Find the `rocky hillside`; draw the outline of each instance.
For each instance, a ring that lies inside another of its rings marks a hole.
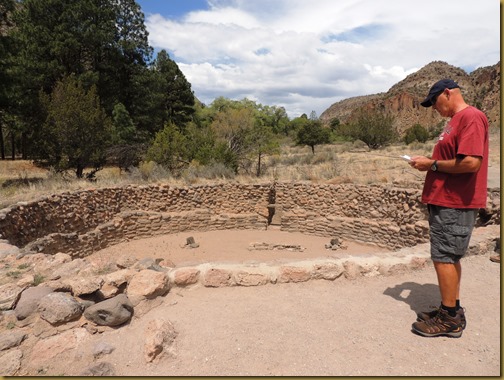
[[[445,121],[431,108],[425,108],[420,105],[433,83],[442,78],[452,78],[461,86],[465,98],[467,102],[483,110],[487,114],[491,127],[500,127],[500,62],[493,66],[479,68],[470,74],[461,69],[440,61],[435,61],[427,65],[390,88],[389,92],[373,95],[361,96],[343,100],[334,104],[321,114],[320,118],[326,125],[335,117],[343,123],[350,122],[360,108],[381,109],[388,113],[394,115],[397,129],[402,132],[418,123],[427,128],[434,127]]]

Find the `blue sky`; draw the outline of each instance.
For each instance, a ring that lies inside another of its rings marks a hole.
[[[150,44],[157,51],[166,49],[188,79],[196,96],[207,105],[220,96],[238,100],[246,97],[261,104],[284,107],[292,118],[314,110],[319,115],[334,103],[350,97],[385,92],[396,83],[433,61],[440,60],[470,72],[476,68],[493,65],[500,61],[500,0],[423,0],[419,2],[410,0],[145,0],[137,0],[145,14]]]
[[[137,2],[141,7],[144,14],[151,14],[158,13],[170,19],[179,19],[191,11],[200,10],[207,10],[209,7],[207,0],[137,0]]]

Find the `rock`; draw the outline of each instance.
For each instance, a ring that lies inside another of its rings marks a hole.
[[[0,240],[0,258],[3,257],[10,255],[18,255],[20,252],[19,248],[15,246],[8,243],[8,241],[4,240]]]
[[[118,258],[116,262],[116,266],[121,269],[126,269],[132,267],[137,261],[138,260],[133,257],[129,256],[122,256]]]
[[[163,268],[172,269],[176,267],[176,264],[172,261],[168,259],[161,259],[157,264]]]
[[[106,300],[104,299],[109,299],[116,296],[120,293],[120,289],[117,287],[113,285],[109,284],[104,284],[100,289],[97,294],[100,298],[101,299]]]
[[[101,341],[96,344],[93,348],[93,354],[94,358],[99,358],[105,355],[107,355],[111,353],[115,350],[115,347],[106,342]]]
[[[270,280],[267,275],[260,273],[253,273],[242,271],[235,274],[237,285],[244,286],[257,286],[269,284]]]
[[[69,278],[74,277],[82,270],[88,265],[84,259],[76,259],[69,262],[59,265],[58,265],[57,269],[53,271],[52,276],[51,274],[50,279]]]
[[[59,334],[56,328],[48,322],[42,319],[43,318],[38,318],[33,324],[31,327],[31,333],[36,337],[43,339]]]
[[[115,376],[115,371],[113,365],[110,363],[105,362],[101,362],[86,368],[78,375],[81,376]]]
[[[232,275],[230,271],[218,269],[210,269],[205,273],[203,281],[204,286],[209,287],[224,287],[232,285]]]
[[[9,310],[15,307],[16,304],[19,299],[23,289],[17,285],[12,283],[8,283],[0,286],[0,310]]]
[[[144,258],[134,265],[133,268],[140,271],[145,270],[162,271],[166,271],[166,268],[161,267],[159,264],[158,260],[155,260],[151,258]]]
[[[0,355],[0,376],[12,376],[16,375],[16,373],[21,367],[21,360],[23,356],[22,352],[19,348],[14,350],[9,350],[4,354]]]
[[[35,280],[33,275],[31,274],[25,274],[24,276],[20,278],[17,282],[17,285],[22,288],[26,288],[30,286],[34,283]]]
[[[89,335],[87,331],[83,328],[78,328],[76,329],[68,330],[58,335],[52,336],[46,339],[39,340],[33,347],[29,361],[30,366],[35,368],[43,364],[52,360],[59,355],[68,350],[76,349]]]
[[[288,266],[284,267],[281,267],[279,276],[278,281],[281,283],[295,282],[293,283],[301,282],[305,282],[311,279],[311,275],[309,271],[303,268],[297,267]]]
[[[53,325],[65,323],[78,318],[82,315],[83,307],[80,303],[67,293],[55,292],[47,295],[40,300],[38,309],[40,313],[40,317]]]
[[[131,301],[135,307],[141,301],[145,299],[152,299],[159,296],[163,296],[169,291],[170,287],[169,278],[167,273],[150,270],[142,270],[133,276],[131,279],[127,289],[127,294]]]
[[[343,275],[344,269],[342,266],[335,263],[326,263],[322,264],[315,264],[313,268],[313,279],[321,279],[333,281]]]
[[[0,351],[7,350],[11,348],[19,346],[24,339],[26,338],[27,334],[20,330],[8,330],[0,333]]]
[[[161,319],[156,319],[149,322],[146,328],[145,332],[144,355],[146,362],[150,363],[159,358],[164,353],[174,356],[175,354],[173,345],[176,337],[178,335],[172,323]]]
[[[50,255],[39,253],[40,254],[29,255],[34,257],[39,256],[36,265],[37,271],[42,273],[54,270],[58,268],[64,264],[71,262],[72,260],[71,256],[67,254],[61,253],[57,253],[54,255]]]
[[[104,299],[108,299],[113,297],[125,290],[127,284],[136,272],[136,271],[128,269],[124,269],[106,275],[103,279],[104,281],[98,294]]]
[[[176,285],[181,287],[191,285],[197,283],[200,274],[200,270],[193,268],[182,268],[178,270],[177,270],[174,276],[174,282]]]
[[[95,292],[100,289],[104,281],[101,277],[89,277],[85,278],[80,278],[73,280],[69,281],[69,285],[71,286],[73,296],[79,296],[91,294]]]
[[[84,312],[84,317],[98,325],[105,326],[118,326],[130,320],[133,313],[133,305],[125,294],[121,294],[113,298],[98,303],[87,308]]]
[[[28,288],[22,293],[14,311],[17,319],[22,320],[28,317],[37,311],[40,300],[44,297],[53,292],[52,288],[45,286],[40,286],[36,287],[32,287]]]
[[[53,280],[45,282],[44,281],[44,286],[50,287],[51,288],[56,292],[66,292],[71,293],[72,289],[69,283],[68,284],[68,279],[62,280],[63,279],[59,279],[57,280]]]

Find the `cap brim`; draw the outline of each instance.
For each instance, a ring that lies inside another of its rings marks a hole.
[[[429,97],[427,98],[422,102],[421,103],[422,106],[427,108],[432,106],[432,99],[433,98]]]

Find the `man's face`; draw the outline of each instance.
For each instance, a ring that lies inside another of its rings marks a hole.
[[[433,103],[432,107],[443,117],[448,117],[449,115],[449,108],[448,99],[449,91],[451,90],[446,89],[440,93],[433,98],[432,103]]]

